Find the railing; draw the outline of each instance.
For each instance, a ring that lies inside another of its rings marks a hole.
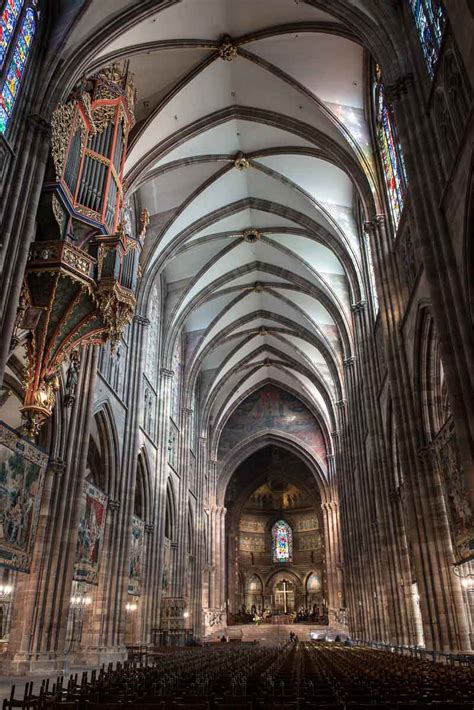
[[[397,645],[384,642],[370,641],[359,639],[351,639],[353,644],[359,646],[366,646],[372,648],[415,658],[454,665],[460,665],[468,667],[474,666],[474,654],[452,653],[432,650],[428,650],[420,646]]]

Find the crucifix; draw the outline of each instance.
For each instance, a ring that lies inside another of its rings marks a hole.
[[[283,595],[284,609],[284,614],[288,613],[288,605],[287,601],[288,597],[291,593],[290,589],[288,587],[288,582],[284,579],[282,583],[282,588],[279,593]]]

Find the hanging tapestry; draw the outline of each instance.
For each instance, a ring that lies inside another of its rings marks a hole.
[[[142,572],[144,545],[144,535],[145,523],[139,518],[133,515],[132,519],[131,542],[129,574],[128,594],[139,596],[141,591]]]
[[[84,487],[81,516],[76,549],[76,558],[74,576],[75,580],[97,585],[100,556],[104,534],[108,496],[92,484],[86,481]]]
[[[448,516],[450,524],[454,555],[456,563],[461,564],[474,559],[474,514],[469,504],[465,481],[465,476],[460,459],[453,421],[450,420],[436,437],[435,442],[435,449],[437,462],[443,483]]]
[[[48,462],[48,454],[0,421],[0,564],[23,572],[29,572],[40,508],[45,473]]]

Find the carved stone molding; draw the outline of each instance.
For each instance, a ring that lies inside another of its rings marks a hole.
[[[29,114],[27,118],[27,123],[40,132],[43,136],[48,137],[51,135],[51,124],[38,114]]]
[[[351,367],[355,364],[356,360],[356,356],[351,356],[343,360],[343,366],[346,368]]]
[[[109,499],[108,505],[108,509],[112,512],[115,512],[119,510],[120,506],[120,501],[117,499]]]
[[[343,409],[347,404],[347,399],[342,399],[335,402],[335,404],[336,408],[341,409]]]
[[[225,35],[221,44],[219,48],[219,57],[225,61],[232,61],[237,55],[237,47],[234,43],[232,39],[229,35]]]
[[[66,469],[66,463],[63,459],[55,458],[50,460],[48,468],[48,471],[52,474],[56,476],[62,476]]]
[[[154,533],[155,526],[152,524],[147,523],[144,527],[144,530],[146,534],[150,535]]]
[[[260,240],[262,236],[260,231],[256,229],[252,228],[249,228],[245,230],[242,234],[244,241],[248,242],[249,243],[254,243]]]
[[[150,324],[150,320],[146,317],[139,314],[135,314],[133,317],[133,322],[137,323],[137,324],[145,326],[149,326]]]
[[[241,171],[249,168],[250,166],[250,162],[248,158],[241,152],[239,152],[235,158],[234,161],[234,165],[237,169]]]
[[[436,452],[432,444],[419,448],[417,452],[418,459],[422,462],[426,462],[430,463],[435,462]]]
[[[351,310],[355,313],[360,313],[364,311],[366,309],[367,305],[367,301],[362,299],[361,300],[355,303],[351,304]]]
[[[388,100],[391,103],[400,99],[407,94],[409,89],[413,86],[414,82],[414,78],[412,73],[400,76],[396,81],[389,85],[385,87],[385,93]]]
[[[163,377],[167,378],[171,378],[175,375],[174,371],[166,368],[162,368],[160,371],[160,373]]]

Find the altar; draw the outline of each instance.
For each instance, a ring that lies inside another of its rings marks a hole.
[[[274,625],[285,625],[292,624],[294,621],[295,615],[290,613],[284,614],[275,614],[270,617],[267,621]]]

